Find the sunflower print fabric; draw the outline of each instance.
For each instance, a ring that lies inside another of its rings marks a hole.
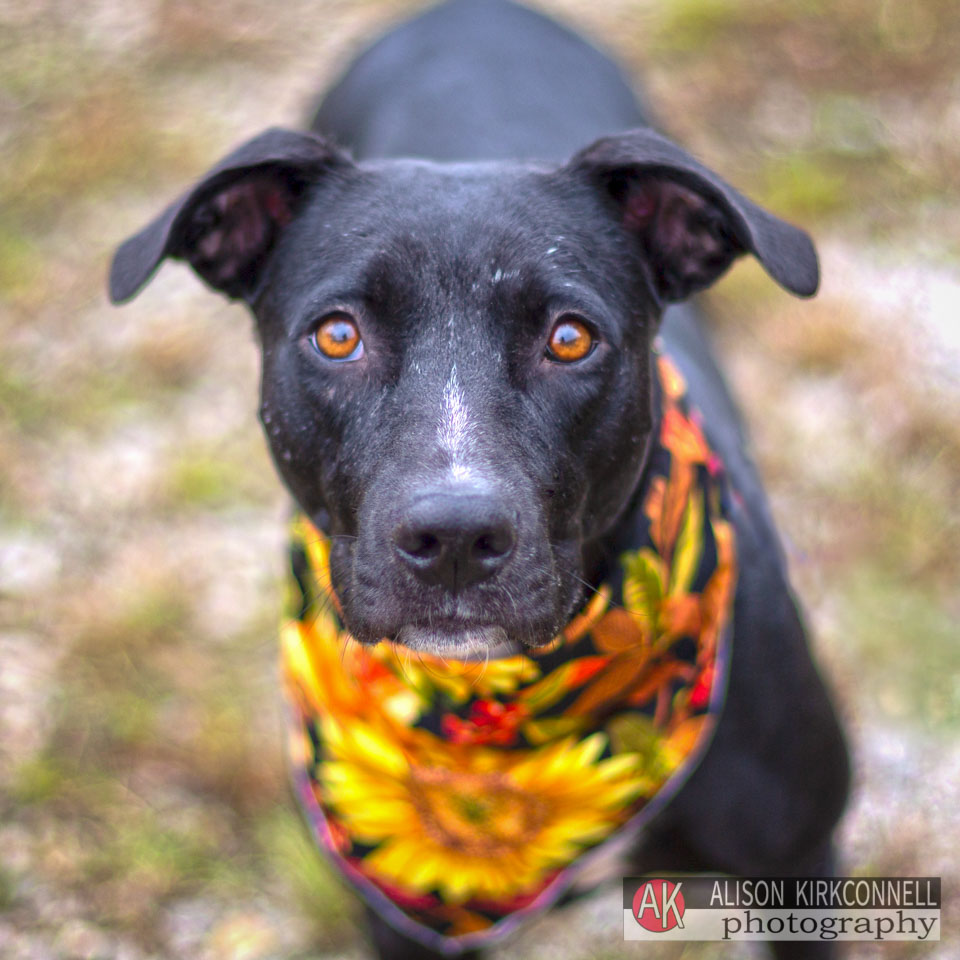
[[[463,662],[417,653],[385,640],[370,648],[356,643],[343,628],[329,578],[329,541],[302,516],[293,522],[293,617],[282,630],[282,665],[291,715],[291,759],[298,796],[316,837],[339,868],[387,922],[436,951],[454,953],[501,936],[558,899],[592,858],[613,845],[627,845],[689,775],[710,737],[721,705],[735,577],[734,535],[727,515],[724,475],[685,399],[684,382],[668,359],[657,357],[658,431],[649,455],[641,507],[648,526],[641,542],[619,558],[619,568],[550,645],[492,662]]]

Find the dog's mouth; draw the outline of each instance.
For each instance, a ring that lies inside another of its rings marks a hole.
[[[353,579],[341,596],[344,625],[360,643],[373,644],[385,640],[416,652],[465,661],[505,659],[549,645],[583,602],[583,592],[577,580],[565,581],[551,576],[526,580],[522,591],[511,586],[481,585],[485,588],[479,596],[450,597],[433,590],[434,596],[418,596],[419,591],[389,582],[368,586]]]
[[[360,643],[372,645],[384,640],[420,653],[460,660],[502,660],[549,645],[583,603],[582,578],[566,572],[576,565],[576,543],[564,544],[551,543],[539,554],[528,547],[522,563],[506,571],[507,576],[494,576],[454,594],[439,585],[419,582],[396,563],[385,562],[382,549],[358,555],[362,542],[336,539],[332,546],[330,571],[345,627]]]
[[[518,654],[522,649],[515,640],[511,640],[505,628],[494,624],[472,623],[452,619],[433,622],[429,624],[407,624],[401,627],[393,641],[415,651],[449,657],[466,661],[475,660],[500,659]]]

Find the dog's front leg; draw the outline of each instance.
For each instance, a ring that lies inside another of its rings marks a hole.
[[[845,953],[836,941],[775,941],[768,944],[775,960],[839,960]],[[836,876],[837,870],[833,841],[827,841],[804,862],[798,863],[788,872],[795,875],[828,878]]]

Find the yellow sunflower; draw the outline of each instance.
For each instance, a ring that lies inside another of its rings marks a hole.
[[[607,742],[600,732],[578,742],[572,738],[531,751],[499,751],[479,748],[459,749],[423,731],[414,731],[406,749],[384,735],[383,730],[361,722],[341,724],[329,716],[322,726],[328,757],[320,771],[326,800],[350,833],[360,842],[377,847],[363,861],[373,876],[418,894],[436,889],[449,904],[474,899],[503,900],[538,889],[550,871],[570,863],[582,849],[605,838],[628,815],[628,805],[643,789],[636,754],[598,760]]]

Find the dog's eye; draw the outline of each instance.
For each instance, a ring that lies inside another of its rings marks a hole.
[[[585,323],[573,315],[567,315],[562,317],[555,323],[550,335],[546,351],[547,358],[555,362],[571,363],[584,359],[593,351],[596,341]]]
[[[356,324],[349,316],[343,313],[333,313],[321,321],[311,338],[313,345],[322,355],[331,360],[343,362],[358,360],[363,356],[363,343]]]

